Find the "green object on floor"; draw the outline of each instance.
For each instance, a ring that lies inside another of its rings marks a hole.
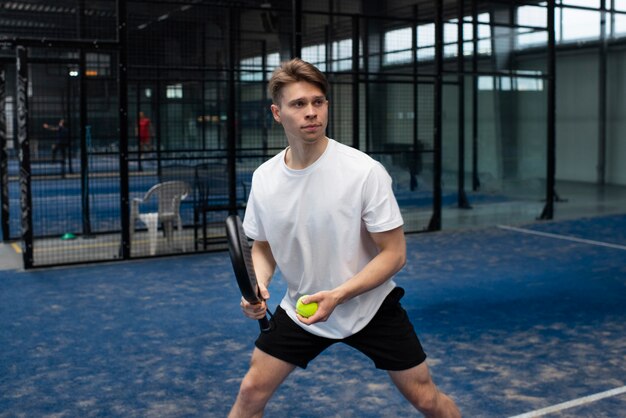
[[[60,239],[64,240],[68,240],[75,239],[76,237],[74,234],[70,233],[66,233],[60,237],[62,238]]]

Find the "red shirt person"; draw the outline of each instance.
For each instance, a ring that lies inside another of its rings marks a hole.
[[[152,135],[151,120],[145,116],[144,112],[139,112],[138,131],[139,143],[142,151],[149,151],[151,148],[151,139]]]

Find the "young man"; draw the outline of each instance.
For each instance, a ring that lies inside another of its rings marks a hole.
[[[461,417],[452,399],[437,390],[431,379],[421,345],[406,314],[399,302],[404,292],[391,279],[405,264],[406,252],[402,218],[391,188],[391,179],[383,167],[364,153],[329,139],[325,134],[328,119],[327,80],[317,68],[297,58],[282,64],[274,73],[269,85],[273,118],[283,126],[288,142],[286,149],[260,166],[254,173],[244,224],[245,233],[254,240],[252,255],[261,294],[265,300],[269,298],[268,287],[276,267],[280,269],[289,287],[272,319],[273,330],[258,337],[249,368],[229,417],[260,417],[275,390],[296,367],[306,368],[307,364],[332,343],[342,342],[356,348],[372,359],[377,368],[384,369],[401,392],[416,408],[429,417]],[[318,302],[318,311],[306,319],[295,312],[297,298],[309,294],[305,303]],[[267,305],[251,305],[242,299],[241,306],[246,317],[257,319],[265,315]]]

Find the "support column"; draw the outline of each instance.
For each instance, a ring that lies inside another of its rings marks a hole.
[[[30,146],[29,142],[28,121],[28,99],[27,95],[28,87],[28,73],[27,52],[26,48],[22,46],[16,47],[17,85],[17,117],[18,139],[18,151],[20,167],[20,174],[19,178],[20,186],[21,222],[22,231],[23,255],[24,268],[29,270],[33,265],[32,197],[31,180]]]
[[[228,93],[227,110],[227,149],[228,171],[229,197],[229,214],[237,214],[236,164],[237,144],[236,107],[236,79],[238,63],[238,52],[239,16],[239,11],[235,8],[229,9],[229,38],[227,76],[227,89]]]
[[[443,0],[436,0],[435,11],[435,57],[434,104],[434,145],[433,168],[433,213],[428,226],[429,231],[441,230],[442,224],[442,184],[442,121],[443,65]]]
[[[548,0],[547,10],[548,16],[548,71],[546,83],[547,83],[547,98],[548,102],[547,111],[547,155],[546,178],[546,203],[539,219],[546,220],[551,220],[554,216],[555,184],[556,160],[556,81],[555,28],[554,24],[555,14],[555,0]]]
[[[128,78],[127,70],[128,68],[127,12],[125,0],[117,0],[117,33],[119,45],[118,87],[119,107],[119,133],[120,137],[119,150],[120,186],[120,201],[121,231],[122,235],[120,256],[124,259],[129,259],[131,256],[131,249],[130,228],[134,228],[134,225],[130,225],[129,173],[128,162]]]
[[[0,67],[0,198],[1,202],[0,215],[0,220],[3,239],[4,243],[10,239],[10,212],[9,189],[8,164],[7,142],[6,107],[6,71],[4,67]]]
[[[607,98],[607,48],[606,25],[606,0],[601,0],[600,46],[599,51],[598,100],[599,104],[598,113],[598,151],[597,174],[597,185],[605,185],[606,181],[606,157],[607,139],[606,132],[607,110],[606,102]]]
[[[472,148],[472,191],[478,191],[480,187],[480,182],[478,172],[478,108],[479,104],[478,97],[478,40],[478,21],[477,0],[472,0],[471,6],[472,12],[472,42],[473,46],[472,63]]]
[[[292,58],[301,57],[302,43],[302,0],[293,0],[292,7],[293,32],[292,49]]]
[[[360,32],[360,23],[358,15],[352,18],[352,147],[359,149],[360,145],[360,88],[359,79],[360,75],[359,66],[359,54]]]
[[[457,185],[457,207],[464,209],[472,209],[465,192],[465,100],[464,45],[463,27],[464,21],[464,0],[458,0],[458,5],[457,44],[457,68],[458,76],[457,78],[458,100],[458,164],[457,168],[458,172]]]

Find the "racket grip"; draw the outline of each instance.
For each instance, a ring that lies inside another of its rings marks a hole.
[[[270,331],[271,330],[271,326],[267,316],[263,318],[258,320],[261,332],[266,333]]]

